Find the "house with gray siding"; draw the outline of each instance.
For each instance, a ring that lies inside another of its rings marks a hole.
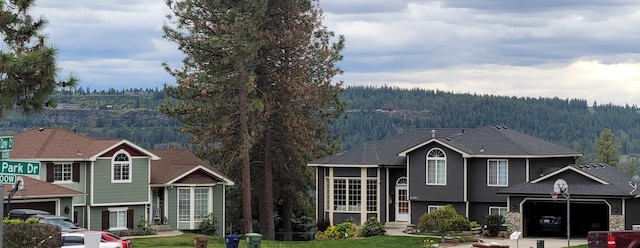
[[[523,183],[535,183],[546,178],[547,173],[564,168],[570,168],[582,154],[574,150],[501,126],[487,126],[475,129],[418,129],[378,141],[368,142],[347,151],[310,161],[308,165],[316,170],[317,218],[327,218],[334,224],[350,219],[362,224],[369,217],[376,217],[383,223],[397,222],[416,225],[421,215],[450,204],[462,215],[473,221],[484,223],[488,214],[498,214],[506,216],[513,230],[530,229],[525,235],[535,235],[536,223],[541,215],[547,214],[562,217],[562,205],[557,201],[553,201],[546,184],[532,185],[547,193],[541,195],[537,193],[530,197],[522,197],[528,192],[518,191]],[[601,229],[610,227],[610,218],[608,213],[605,222],[594,220],[593,225]],[[543,205],[549,201],[549,213],[537,211],[534,203]],[[636,204],[633,196],[625,195],[627,203]],[[626,180],[624,173],[618,173],[616,180]],[[528,216],[518,215],[509,215],[518,212],[526,212]],[[576,178],[568,178],[571,183]],[[589,180],[595,184],[600,181]],[[606,206],[613,211],[614,207]],[[601,181],[614,179],[608,178]]]
[[[42,166],[40,175],[34,178],[53,185],[66,188],[80,193],[70,197],[71,203],[65,206],[65,213],[78,224],[91,230],[107,230],[112,231],[134,229],[140,221],[168,225],[174,229],[187,230],[199,229],[198,224],[208,213],[215,213],[219,221],[224,219],[224,187],[234,183],[186,150],[156,151],[168,157],[164,159],[156,154],[124,139],[97,139],[59,128],[37,128],[15,134],[10,159],[41,162]],[[37,204],[26,204],[25,208],[48,210]],[[224,233],[224,225],[220,224],[220,234]],[[55,213],[61,212],[56,206]],[[55,202],[55,197],[49,197]]]

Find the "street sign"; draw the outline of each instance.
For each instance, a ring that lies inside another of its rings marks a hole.
[[[16,175],[14,175],[0,174],[0,184],[15,184],[16,180]]]
[[[12,150],[13,146],[13,137],[11,136],[1,136],[0,139],[0,151],[5,151]]]
[[[2,160],[5,160],[9,158],[9,151],[2,151]]]
[[[9,160],[1,161],[0,172],[2,174],[26,175],[40,175],[40,166],[41,166],[40,162],[13,161]]]

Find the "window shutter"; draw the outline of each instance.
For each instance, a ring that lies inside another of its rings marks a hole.
[[[80,182],[80,163],[73,163],[72,166],[72,181],[75,182]]]
[[[46,166],[47,171],[46,174],[46,181],[49,182],[53,182],[54,180],[54,163],[47,163]]]
[[[109,216],[110,212],[105,210],[106,211],[102,211],[102,230],[108,230],[110,226],[109,220]]]
[[[133,229],[134,225],[134,211],[133,209],[129,209],[128,211],[127,209],[127,228],[129,229]]]

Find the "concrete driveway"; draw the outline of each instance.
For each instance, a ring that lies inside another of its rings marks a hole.
[[[503,239],[482,239],[483,243],[495,243],[503,245],[507,245],[511,248],[536,248],[539,240],[544,241],[544,248],[558,248],[567,247],[568,243],[566,238],[541,237],[539,238],[521,238],[517,240]],[[588,244],[586,238],[579,238],[573,239],[572,237],[571,242],[571,246]],[[445,246],[451,248],[467,248],[472,247],[473,243],[466,243],[461,245],[451,246]]]

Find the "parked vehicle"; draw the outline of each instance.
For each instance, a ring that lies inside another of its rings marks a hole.
[[[562,233],[563,229],[560,218],[555,216],[541,216],[538,222],[538,229],[537,229],[539,233],[548,233],[557,234]]]
[[[37,218],[41,224],[42,223],[43,223],[55,225],[60,227],[62,233],[65,233],[79,231],[83,231],[87,229],[80,227],[77,226],[77,225],[67,218],[62,216],[50,215],[38,214],[30,217],[31,218]]]
[[[8,216],[11,218],[16,218],[25,220],[32,216],[37,215],[50,215],[50,213],[46,211],[33,209],[12,209],[8,212]]]
[[[590,248],[640,248],[640,230],[624,230],[622,231],[590,231],[587,236],[588,246]]]
[[[63,244],[61,248],[85,248],[85,234],[88,232],[76,232],[74,233],[68,233],[62,234],[62,242]],[[101,237],[99,248],[123,248],[122,243],[118,242],[108,242]]]
[[[123,238],[116,235],[112,233],[103,231],[78,231],[73,233],[100,233],[101,235],[101,240],[108,243],[120,243],[122,247],[123,248],[133,248],[133,244],[130,238]]]

